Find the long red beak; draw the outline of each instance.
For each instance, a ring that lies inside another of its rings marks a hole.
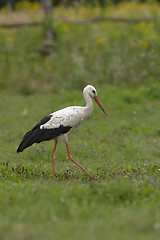
[[[102,110],[107,117],[107,113],[104,108],[99,98],[97,97],[99,96],[95,96],[94,98],[96,102]]]

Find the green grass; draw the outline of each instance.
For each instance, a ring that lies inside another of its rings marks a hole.
[[[56,37],[51,55],[45,57],[42,52],[43,38],[43,31],[41,27],[16,29],[11,31],[0,29],[0,46],[2,54],[0,56],[0,160],[0,239],[4,240],[49,239],[121,239],[140,239],[144,240],[159,239],[160,229],[160,216],[159,212],[160,204],[160,147],[159,102],[160,98],[159,71],[159,25],[156,21],[151,24],[128,25],[105,23],[86,26],[76,26],[54,23]],[[42,118],[52,112],[69,105],[85,105],[82,93],[83,87],[88,84],[92,84],[97,88],[98,94],[108,114],[107,119],[94,101],[94,109],[90,118],[69,135],[69,144],[72,155],[87,171],[98,177],[100,181],[90,180],[86,174],[77,168],[67,157],[67,153],[63,142],[57,146],[55,165],[55,182],[52,181],[52,162],[51,158],[54,142],[52,141],[34,145],[19,155],[15,152],[24,134],[29,130]],[[123,7],[129,5],[122,5],[116,9],[112,9],[113,14],[128,11]],[[66,11],[74,11],[74,9],[68,9],[59,8],[55,14],[66,14]],[[93,15],[91,9],[82,8],[79,13]],[[152,6],[154,14],[159,8]],[[150,6],[145,5],[149,12]]]
[[[159,158],[160,154],[159,145],[160,136],[158,120],[159,116],[159,100],[145,89],[133,90],[118,90],[107,85],[98,91],[102,101],[109,114],[107,120],[95,103],[92,116],[80,127],[72,132],[69,142],[72,154],[78,162],[90,172],[98,177],[100,181],[91,180],[71,162],[67,158],[66,148],[62,143],[58,145],[55,164],[56,178],[53,184],[52,179],[52,166],[51,155],[53,148],[53,142],[46,142],[27,149],[21,154],[16,155],[16,149],[24,133],[46,114],[61,107],[66,97],[65,105],[78,104],[84,104],[82,93],[78,91],[73,91],[73,100],[67,90],[62,99],[55,95],[50,94],[42,96],[38,94],[27,97],[20,95],[13,95],[9,97],[5,94],[1,94],[1,112],[3,117],[0,121],[2,127],[0,144],[1,152],[0,177],[1,181],[0,196],[1,219],[0,228],[1,239],[10,239],[14,236],[18,239],[46,239],[58,238],[73,239],[78,238],[91,239],[105,239],[106,234],[110,239],[133,239],[138,238],[142,239],[159,238],[160,226],[160,218],[158,209],[160,204],[160,193],[159,189],[160,165]],[[41,105],[41,109],[36,106],[38,101]]]

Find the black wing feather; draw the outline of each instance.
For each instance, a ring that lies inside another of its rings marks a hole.
[[[44,118],[31,129],[33,130],[28,131],[24,136],[21,143],[20,144],[17,150],[17,153],[21,152],[26,148],[27,148],[33,144],[35,143],[39,143],[43,141],[47,141],[52,139],[62,134],[64,134],[68,132],[72,127],[68,126],[65,126],[61,125],[57,128],[52,129],[48,129],[42,128],[41,130],[40,126],[44,124],[50,120],[52,116],[53,115],[49,115]]]
[[[38,127],[39,127],[44,124],[46,123],[51,119],[52,115],[51,113],[50,115],[49,115],[45,117],[32,128],[32,130],[33,130]]]

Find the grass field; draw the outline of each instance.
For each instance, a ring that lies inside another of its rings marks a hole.
[[[151,23],[142,23],[138,25],[105,23],[82,26],[75,26],[58,23],[54,24],[56,39],[53,45],[53,53],[49,56],[44,56],[41,51],[43,40],[43,31],[41,27],[10,30],[0,29],[0,62],[0,190],[0,240],[68,239],[130,239],[140,239],[144,240],[159,239],[160,231],[160,126],[159,121],[160,81],[160,59],[159,54],[160,46],[159,42],[160,34],[158,20]],[[52,183],[52,165],[51,156],[54,144],[52,141],[33,146],[27,149],[21,154],[16,154],[16,150],[25,132],[29,130],[44,116],[54,111],[69,105],[85,105],[82,93],[83,87],[88,84],[92,84],[97,88],[98,94],[108,114],[107,119],[95,103],[92,115],[84,124],[72,132],[69,139],[70,150],[74,158],[88,171],[98,177],[100,181],[91,180],[71,162],[67,158],[66,150],[64,144],[58,144],[55,163],[56,180]],[[144,5],[138,6],[134,4],[133,18],[136,7],[141,10],[142,15],[148,14],[157,16],[159,11],[159,5]],[[126,4],[113,9],[109,12],[114,16],[131,11],[130,5]],[[98,9],[83,8],[78,12],[83,16],[91,16],[96,13],[105,14]],[[77,17],[73,9],[57,8],[56,16],[72,13],[72,18]],[[1,12],[4,18],[9,13]],[[15,12],[15,17],[19,12]]]

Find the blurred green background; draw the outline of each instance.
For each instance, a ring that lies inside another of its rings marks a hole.
[[[30,94],[38,92],[46,92],[51,91],[58,92],[64,89],[77,89],[81,90],[86,84],[90,83],[98,87],[106,84],[124,87],[152,86],[159,82],[160,78],[160,74],[159,67],[160,63],[159,52],[159,36],[160,32],[159,21],[159,5],[153,0],[152,4],[140,3],[137,1],[122,2],[118,5],[111,4],[107,5],[107,0],[104,8],[100,4],[94,5],[84,1],[83,5],[76,1],[77,4],[64,6],[63,4],[54,7],[52,13],[53,18],[68,18],[72,20],[85,19],[91,19],[97,17],[110,17],[136,19],[144,19],[144,22],[135,23],[129,22],[125,23],[119,22],[111,22],[107,21],[95,23],[79,25],[53,21],[51,22],[54,32],[54,40],[52,44],[52,50],[49,56],[43,55],[43,46],[46,24],[33,27],[26,27],[6,29],[1,27],[0,32],[0,47],[1,51],[0,60],[0,90],[8,90],[24,94]],[[43,10],[38,2],[31,3],[27,1],[19,1],[12,12],[8,7],[2,7],[0,19],[1,23],[43,21],[44,17]],[[146,23],[145,19],[154,19]]]

